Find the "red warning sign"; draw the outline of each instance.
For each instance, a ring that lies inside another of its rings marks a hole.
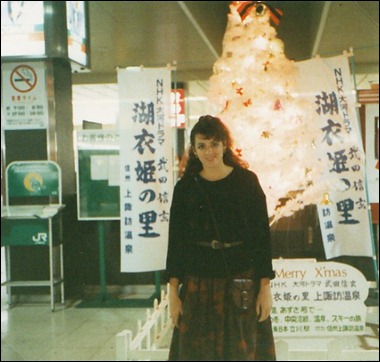
[[[31,66],[27,65],[20,65],[13,69],[10,75],[10,82],[13,88],[18,92],[25,93],[29,92],[34,89],[37,83],[37,75],[35,71]]]

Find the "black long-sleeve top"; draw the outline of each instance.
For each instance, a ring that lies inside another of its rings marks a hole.
[[[235,167],[231,173],[224,179],[216,181],[208,181],[197,175],[199,185],[195,178],[185,177],[179,180],[175,186],[173,196],[170,213],[169,232],[169,240],[165,276],[167,280],[172,277],[182,280],[185,275],[205,277],[223,277],[227,274],[224,266],[222,251],[199,245],[197,242],[209,242],[218,238],[206,198],[202,190],[207,194],[213,210],[218,227],[220,241],[229,243],[243,241],[241,245],[222,249],[230,275],[254,268],[256,279],[266,277],[274,279],[272,264],[270,234],[266,198],[255,173],[246,169]]]

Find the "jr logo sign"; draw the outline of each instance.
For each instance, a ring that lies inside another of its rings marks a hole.
[[[32,237],[33,242],[36,244],[47,244],[48,242],[48,237],[47,233],[38,233]]]

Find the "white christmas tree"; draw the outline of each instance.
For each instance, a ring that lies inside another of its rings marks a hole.
[[[259,2],[231,2],[226,31],[224,36],[222,56],[216,61],[210,82],[209,99],[217,111],[219,116],[231,129],[238,151],[258,176],[267,198],[268,210],[272,223],[285,216],[289,216],[307,205],[321,202],[326,186],[322,178],[322,166],[317,154],[314,141],[320,134],[320,129],[311,122],[309,105],[296,92],[296,68],[294,62],[286,58],[283,42],[277,36],[275,28],[271,26],[270,21],[275,15],[268,6]]]

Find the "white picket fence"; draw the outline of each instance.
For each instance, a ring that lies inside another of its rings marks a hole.
[[[168,293],[162,291],[160,304],[156,298],[153,304],[153,310],[147,308],[146,315],[146,320],[144,324],[139,319],[137,327],[138,332],[134,338],[132,338],[132,331],[127,329],[117,334],[116,339],[116,361],[139,361],[143,360],[164,361],[168,359],[170,337],[172,330],[171,320],[169,315],[168,302]]]
[[[307,360],[334,361],[378,361],[379,352],[378,335],[379,337],[378,324],[378,307],[368,307],[368,314],[377,317],[374,322],[367,324],[366,333],[361,336],[312,337],[284,338],[275,338],[277,361],[303,361]],[[153,305],[153,310],[147,308],[146,315],[146,320],[143,325],[140,319],[137,326],[138,330],[136,336],[132,339],[132,331],[127,329],[117,334],[116,339],[116,361],[164,361],[168,360],[169,345],[172,332],[172,328],[168,306],[168,293],[161,291],[161,303],[156,299]],[[356,343],[358,338],[360,344]]]

